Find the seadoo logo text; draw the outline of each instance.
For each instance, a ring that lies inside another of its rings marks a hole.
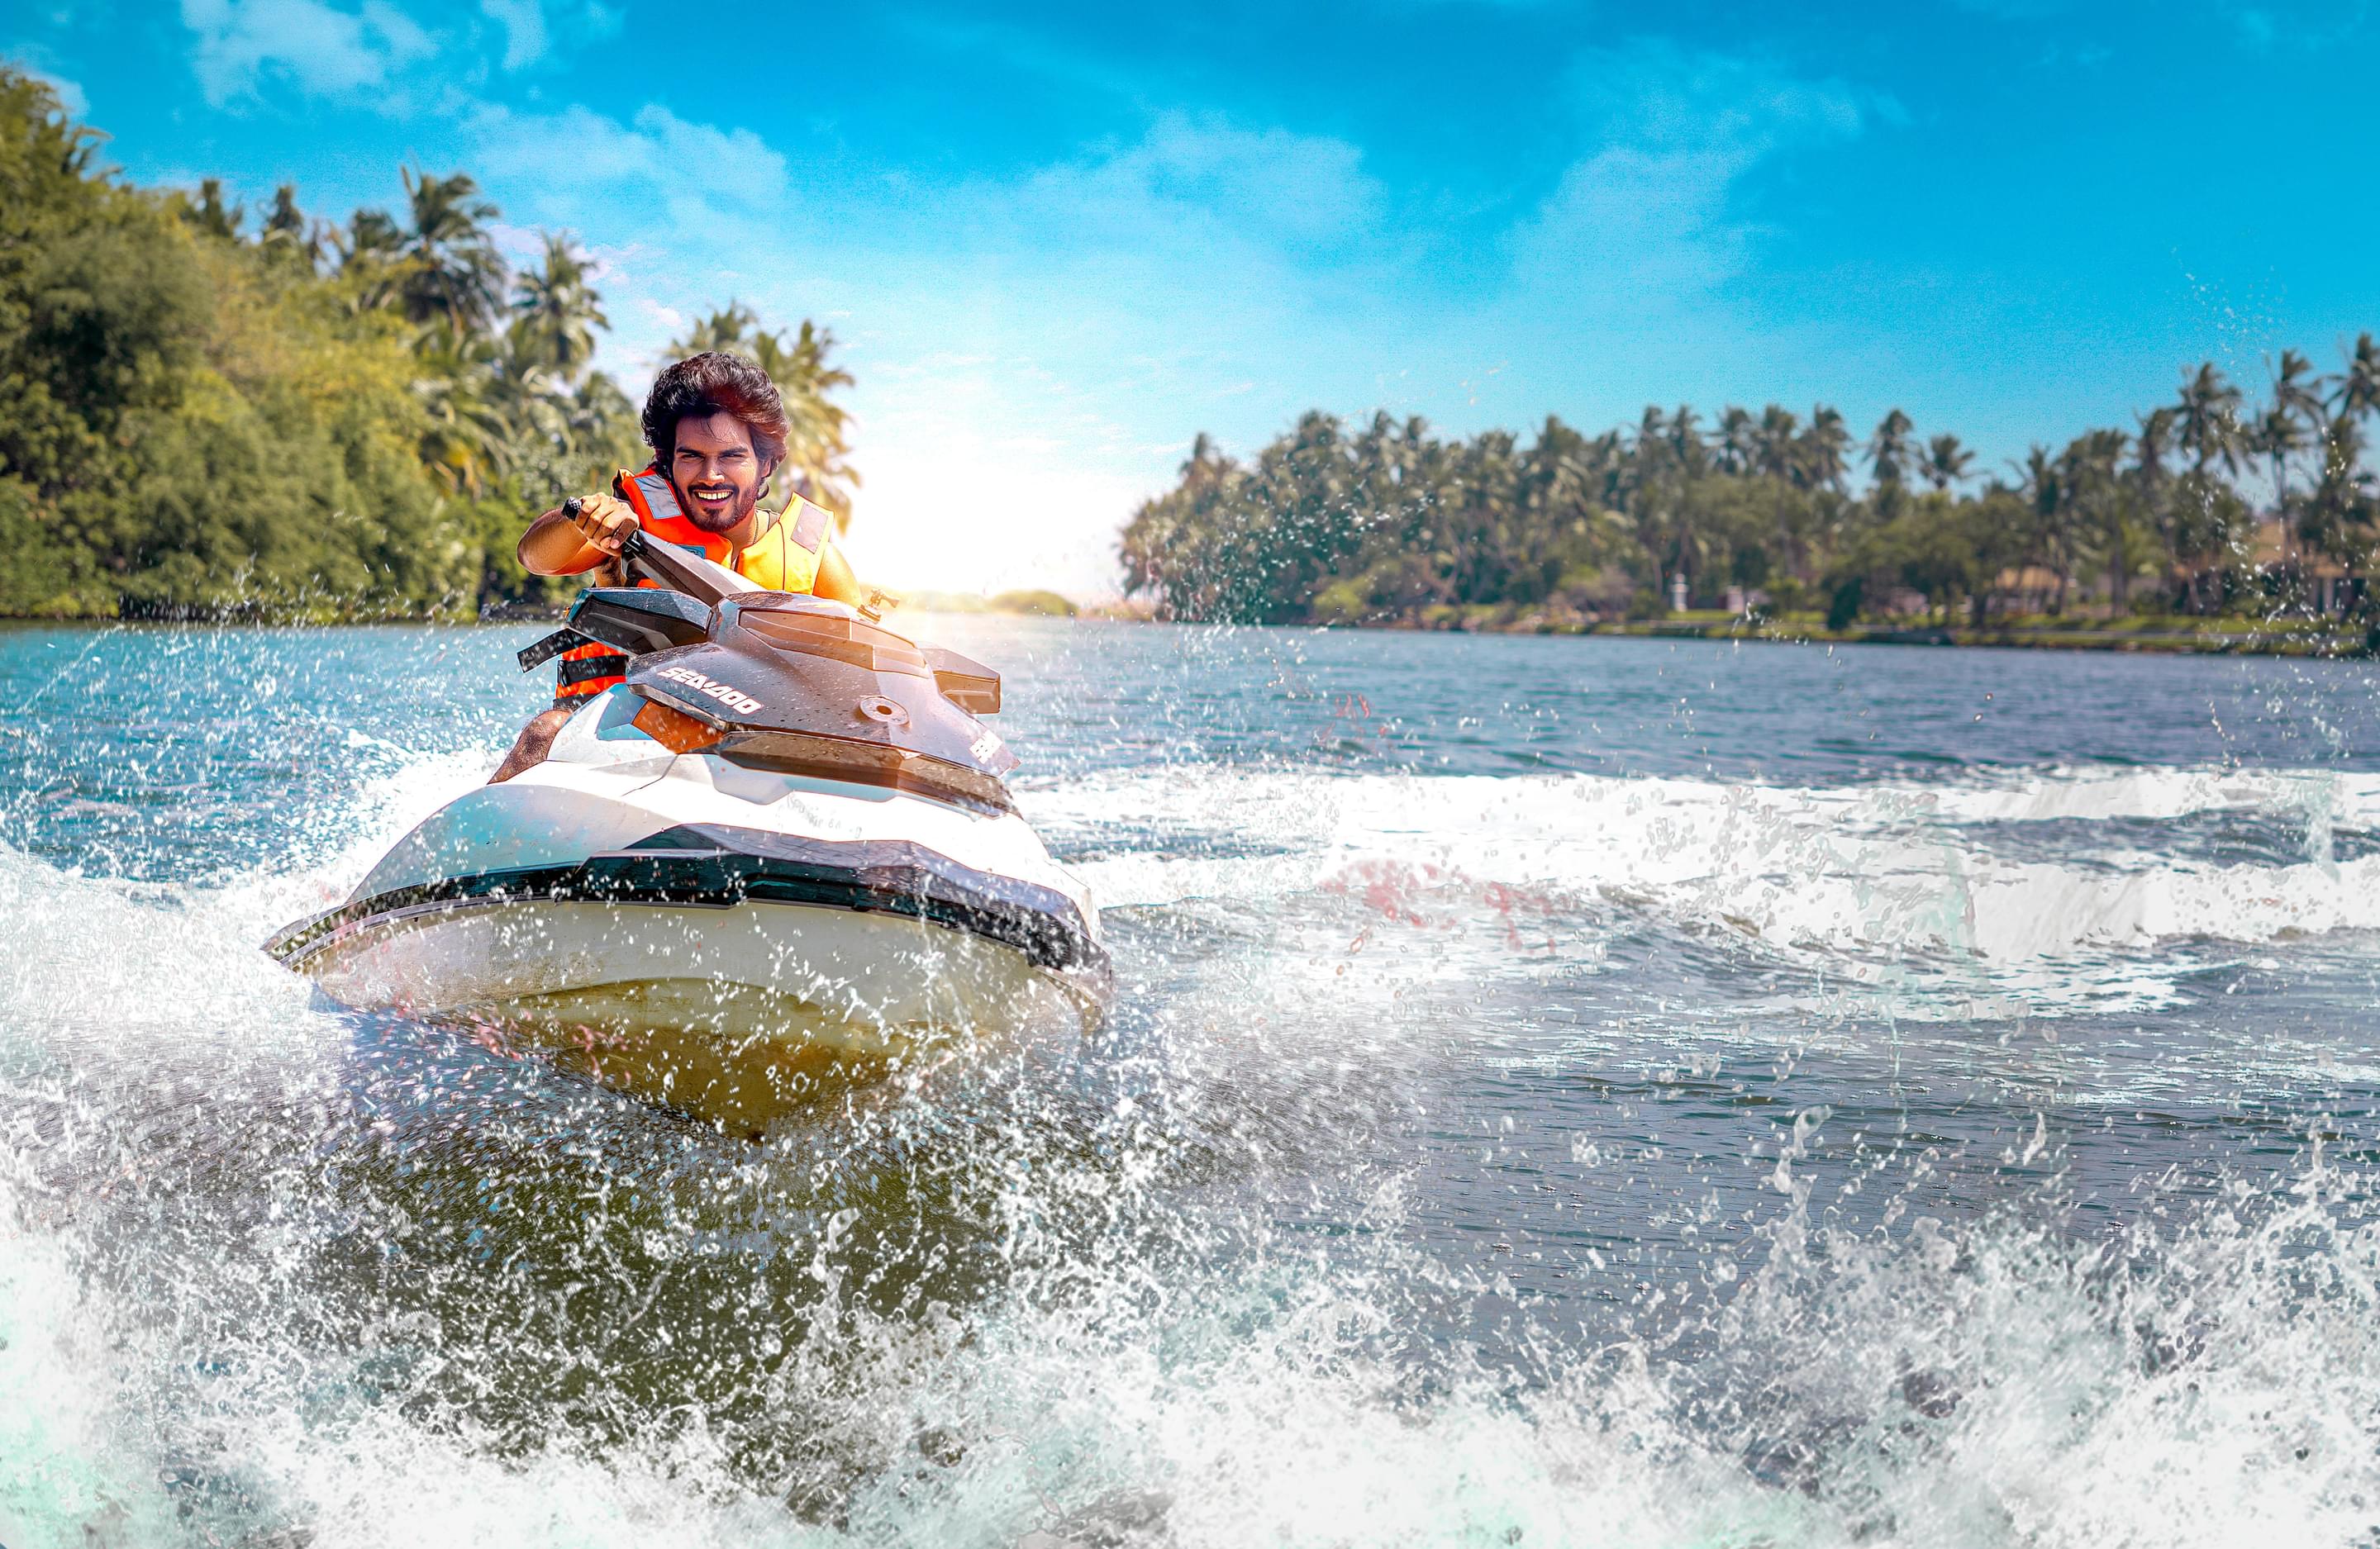
[[[670,667],[660,672],[656,676],[686,684],[712,698],[738,713],[749,714],[762,708],[759,701],[718,683],[691,669],[683,667]]]

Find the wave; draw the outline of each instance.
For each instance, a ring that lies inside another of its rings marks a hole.
[[[2266,811],[2365,825],[2380,824],[2380,774],[2319,769],[2241,769],[2123,768],[2058,767],[1994,781],[1978,779],[1930,787],[1888,786],[1930,799],[1933,810],[1947,821],[2032,822],[2062,819],[2173,818],[2211,811]]]
[[[1709,1252],[1694,1272],[1711,1310],[1683,1320],[1649,1315],[1670,1292],[1612,1275],[1645,1317],[1633,1334],[1582,1345],[1556,1308],[1529,1306],[1498,1280],[1354,1240],[1330,1253],[1275,1240],[1222,1266],[1155,1283],[1109,1265],[1056,1266],[1068,1295],[1013,1294],[962,1323],[939,1313],[895,1329],[856,1313],[846,1343],[797,1347],[763,1386],[844,1396],[813,1413],[813,1468],[761,1481],[737,1466],[735,1430],[682,1422],[595,1455],[565,1444],[524,1449],[422,1419],[367,1374],[375,1356],[289,1349],[279,1333],[207,1353],[197,1374],[168,1370],[139,1316],[79,1296],[57,1250],[37,1242],[0,1268],[0,1528],[12,1543],[239,1541],[346,1544],[941,1543],[965,1545],[1349,1543],[1925,1544],[2075,1546],[2361,1542],[2380,1436],[2380,1230],[2342,1221],[2339,1204],[2373,1181],[2316,1169],[2273,1204],[2226,1197],[2157,1232],[2082,1243],[2005,1218],[1856,1236],[1823,1231],[1798,1196],[1745,1244]],[[1412,1338],[1417,1296],[1456,1296],[1492,1336],[1476,1348]]]
[[[2380,777],[2318,770],[2058,769],[1915,783],[1800,787],[1668,778],[1347,775],[1199,765],[1093,776],[1019,793],[1026,813],[1084,877],[1103,906],[1125,915],[1220,907],[1259,911],[1277,931],[1271,969],[1309,988],[1363,951],[1399,947],[1403,978],[1536,973],[1550,962],[1590,972],[1614,941],[1632,933],[1765,954],[1801,980],[1880,997],[1879,1009],[1920,1017],[1973,1014],[1980,993],[2036,1015],[2164,1003],[2223,953],[2380,931],[2380,852],[2331,859],[2334,835],[2380,826]],[[285,922],[337,902],[398,834],[484,775],[484,758],[467,753],[401,756],[337,811],[309,814],[275,856],[177,883],[81,877],[0,846],[0,912],[52,949],[16,966],[12,999],[20,1010],[55,1005],[63,1020],[122,1028],[175,1001],[220,1002],[225,945],[258,943]],[[2158,845],[2160,833],[2208,812],[2261,821],[2304,859],[2226,864]],[[241,956],[225,983],[288,985],[260,957]],[[2010,829],[2055,830],[2055,840],[2008,843]],[[138,943],[143,972],[120,972],[127,943]]]
[[[2168,995],[2136,974],[2143,955],[2168,954],[2178,972],[2199,966],[2180,948],[2194,942],[2250,945],[2380,928],[2380,856],[2327,859],[2338,828],[2380,821],[2380,779],[2311,771],[2271,773],[2064,770],[1958,783],[1802,788],[1670,779],[1349,776],[1194,768],[1110,776],[1030,795],[1028,813],[1067,846],[1105,906],[1160,909],[1200,899],[1262,904],[1327,894],[1358,901],[1389,925],[1451,911],[1490,926],[1510,916],[1517,896],[1541,909],[1615,910],[1679,929],[1755,944],[1811,968],[1867,979],[1883,964],[2027,993],[2037,1010],[2107,1002],[2112,986]],[[2139,820],[2170,821],[2208,811],[2259,813],[2298,833],[2302,862],[2222,865],[2145,848]],[[1986,831],[1992,825],[2083,823],[2053,860],[2012,856]]]

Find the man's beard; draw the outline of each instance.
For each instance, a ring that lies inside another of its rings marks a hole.
[[[686,491],[680,490],[678,493],[681,511],[692,525],[708,533],[724,534],[742,523],[758,504],[759,493],[757,490],[739,496],[722,515],[713,515],[703,503],[692,498]]]

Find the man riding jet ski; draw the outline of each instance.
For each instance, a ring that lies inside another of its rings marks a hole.
[[[752,1134],[832,1084],[868,1077],[1046,1019],[1085,1028],[1098,1018],[1108,966],[1091,899],[1019,817],[1001,779],[1017,760],[978,718],[1001,708],[998,674],[957,653],[915,645],[850,606],[858,588],[824,538],[824,513],[798,497],[772,522],[752,504],[783,454],[783,414],[767,377],[735,357],[700,356],[665,371],[645,410],[655,466],[538,519],[521,543],[524,562],[548,574],[612,570],[572,608],[565,627],[520,653],[525,670],[561,659],[558,703],[530,724],[492,782],[451,802],[398,842],[342,905],[285,928],[266,949],[344,1003],[488,1026],[636,1095]]]
[[[862,609],[872,602],[830,539],[831,514],[793,491],[780,514],[760,509],[759,499],[783,458],[789,422],[776,386],[756,364],[726,352],[705,352],[679,361],[656,378],[641,415],[642,430],[655,460],[640,473],[620,472],[609,495],[591,496],[541,514],[523,536],[516,551],[525,569],[544,575],[592,575],[597,585],[625,585],[618,563],[623,536],[639,530],[728,567],[763,589],[820,596]],[[493,777],[501,781],[538,760],[578,702],[622,682],[625,657],[597,642],[563,653],[554,708],[532,720]]]

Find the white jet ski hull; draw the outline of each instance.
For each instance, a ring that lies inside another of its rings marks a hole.
[[[1089,897],[1018,816],[899,792],[744,768],[713,756],[671,754],[628,724],[638,701],[615,688],[573,716],[545,764],[453,801],[399,841],[345,904],[285,929],[267,949],[344,1004],[481,1027],[506,1046],[540,1050],[626,1092],[748,1132],[843,1084],[950,1056],[1034,1026],[1095,1024],[1105,987],[1105,958]]]

